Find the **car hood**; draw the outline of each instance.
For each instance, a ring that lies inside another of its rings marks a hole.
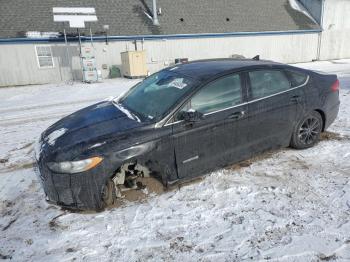
[[[136,128],[138,128],[146,125],[146,123],[142,122],[135,116],[125,108],[111,101],[104,101],[82,109],[62,119],[51,126],[43,133],[41,138],[40,153],[44,150],[46,154],[51,153],[64,148],[71,147],[78,144],[84,144],[88,145],[96,142],[115,138],[119,135]]]

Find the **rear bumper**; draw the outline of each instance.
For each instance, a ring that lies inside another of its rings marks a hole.
[[[338,115],[340,106],[340,102],[338,100],[338,103],[337,103],[331,107],[330,107],[325,110],[326,112],[326,118],[324,130],[325,130],[334,122]]]

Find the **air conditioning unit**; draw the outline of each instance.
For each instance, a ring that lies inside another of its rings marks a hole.
[[[144,51],[129,51],[121,53],[122,67],[122,75],[127,78],[139,78],[146,77],[148,72],[146,64],[146,52]]]

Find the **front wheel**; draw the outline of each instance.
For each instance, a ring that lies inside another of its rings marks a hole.
[[[106,184],[103,188],[102,193],[102,198],[104,205],[104,207],[106,207],[110,206],[114,204],[116,199],[116,193],[115,186],[112,180],[109,179]]]
[[[304,117],[296,126],[293,132],[292,138],[291,141],[291,147],[298,149],[304,149],[309,148],[313,146],[319,141],[321,132],[322,132],[323,120],[321,116],[318,112],[314,111],[304,116]]]

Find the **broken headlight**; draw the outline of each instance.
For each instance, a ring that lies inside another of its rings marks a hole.
[[[88,159],[76,161],[74,161],[54,162],[50,162],[47,164],[49,169],[54,172],[59,173],[66,173],[71,174],[83,172],[93,168],[99,164],[103,159],[104,158],[98,157],[93,157]]]

